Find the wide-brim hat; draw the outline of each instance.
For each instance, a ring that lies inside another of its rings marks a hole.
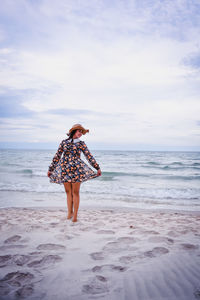
[[[72,131],[75,130],[79,129],[83,131],[83,135],[85,135],[88,131],[89,133],[89,129],[85,129],[81,124],[74,124],[70,129],[68,133],[67,132],[68,137]]]

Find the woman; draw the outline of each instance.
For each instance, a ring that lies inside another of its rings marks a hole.
[[[50,182],[61,184],[64,184],[65,190],[67,194],[67,198],[68,214],[67,219],[71,219],[73,217],[72,221],[77,223],[77,216],[79,205],[79,193],[80,187],[80,183],[96,177],[101,176],[101,170],[99,165],[94,158],[87,147],[84,141],[79,139],[81,136],[86,134],[89,130],[84,128],[81,124],[74,124],[67,134],[70,138],[62,140],[49,168],[47,175],[50,179]],[[96,173],[80,158],[81,152],[83,152],[90,165],[94,167],[98,171]],[[62,153],[63,153],[63,157],[61,158]],[[73,205],[74,207],[74,213],[73,210]]]

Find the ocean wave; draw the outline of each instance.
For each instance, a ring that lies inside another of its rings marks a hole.
[[[0,163],[1,166],[7,166],[5,167],[10,166],[14,167],[13,166],[15,167],[16,165],[18,167],[22,165],[20,164],[14,163],[6,162],[8,161],[4,161]]]
[[[151,165],[153,166],[149,165],[151,166],[147,165],[141,165],[141,167],[150,169],[154,169],[169,170],[184,170],[184,169],[186,170],[191,169],[196,170],[200,170],[200,167],[191,165],[184,165],[177,167],[172,167],[169,165],[162,166],[158,166],[154,165],[156,166]]]
[[[0,187],[0,191],[5,192],[20,192],[27,193],[46,194],[51,193],[49,194],[56,193],[54,194],[58,193],[62,193],[63,195],[64,191],[65,190],[60,190],[54,191],[56,190],[51,190],[45,189],[45,190],[42,188],[35,190],[36,189],[29,187],[25,188],[21,187],[12,186],[8,187]]]
[[[33,174],[33,170],[31,169],[23,169],[21,170],[16,170],[15,173],[28,174]]]
[[[107,171],[103,172],[102,170],[102,176],[96,178],[101,181],[115,181],[119,179],[121,177],[131,177],[152,178],[158,179],[179,180],[200,180],[200,176],[199,173],[191,175],[173,175],[171,174],[167,175],[167,173],[156,173],[150,172],[152,173],[138,172],[121,172],[113,171],[111,172]],[[39,177],[47,177],[47,172],[45,172],[38,170],[33,170],[28,168],[26,169],[11,171],[18,174],[21,174],[22,176]],[[179,168],[172,168],[169,166],[164,166],[160,167],[156,167],[156,169],[174,171],[179,170]],[[191,169],[195,168],[199,169],[200,168],[194,167]]]
[[[193,200],[197,200],[199,203],[200,198],[199,189],[163,189],[135,188],[131,191],[127,190],[122,191],[116,187],[115,191],[91,191],[93,190],[81,192],[81,195],[88,197],[94,197],[98,198],[102,196],[102,194],[104,198],[115,200],[113,199],[124,201],[128,198],[131,203],[134,198],[136,202],[138,202],[150,199],[159,200],[175,200],[179,201],[186,200],[184,201]],[[65,192],[64,189],[54,189],[54,187],[49,186],[49,188],[43,188],[43,186],[23,186],[10,185],[6,186],[1,186],[0,189],[1,192],[17,192],[36,194],[53,194],[62,193],[64,196]]]
[[[105,179],[106,176],[108,181],[109,177],[111,179],[114,177],[121,177],[125,176],[136,177],[142,177],[149,178],[154,177],[160,179],[164,178],[169,179],[176,180],[174,179],[189,180],[198,180],[200,179],[200,175],[186,175],[188,176],[182,175],[172,175],[160,174],[148,173],[150,174],[144,173],[138,173],[114,172],[102,172],[102,174]]]
[[[107,172],[102,172],[102,175],[105,179],[105,177],[109,178],[118,177],[128,176],[133,177],[138,177],[136,176],[143,177],[149,177],[153,174],[140,173],[136,173],[124,172],[109,172],[105,171]]]
[[[159,165],[161,164],[155,161],[149,161],[151,162],[147,162],[147,164],[154,165]]]
[[[200,175],[192,175],[188,176],[182,175],[183,176],[173,175],[164,176],[166,175],[162,176],[165,177],[167,179],[174,180],[178,180],[176,179],[181,180],[200,180]]]
[[[18,170],[12,171],[12,172],[24,175],[31,175],[31,177],[45,177],[47,176],[47,172],[43,172],[38,170],[26,169],[20,169],[22,170]]]

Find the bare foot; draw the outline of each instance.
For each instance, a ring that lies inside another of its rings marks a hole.
[[[73,222],[77,222],[77,218],[73,218],[72,221]]]
[[[69,213],[71,214],[68,214],[67,219],[71,219],[73,217],[73,213]]]

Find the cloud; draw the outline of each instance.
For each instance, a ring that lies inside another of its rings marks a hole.
[[[47,110],[46,112],[49,114],[67,115],[75,115],[79,116],[77,115],[93,114],[94,112],[87,110],[82,110],[76,109],[78,110],[72,109],[67,109],[63,108],[65,109],[57,109]]]
[[[200,70],[200,51],[198,52],[189,54],[189,55],[183,58],[182,62],[184,65],[188,66],[193,69],[196,70]]]
[[[200,125],[200,120],[197,120],[196,122],[199,127]]]
[[[191,3],[185,0],[169,1],[75,1],[56,1],[51,0],[35,1],[27,1],[23,0],[19,3],[9,0],[4,3],[0,13],[2,18],[0,33],[2,44],[0,51],[0,92],[2,105],[4,128],[3,139],[28,139],[50,142],[61,136],[73,124],[82,122],[85,126],[94,130],[91,139],[96,142],[100,139],[107,142],[119,139],[123,146],[126,142],[142,142],[183,145],[199,144],[196,137],[199,129],[196,122],[199,109],[199,29],[200,21],[198,15],[199,1],[195,0]],[[11,133],[11,129],[7,132],[5,128],[22,128]],[[23,127],[27,131],[22,134]]]
[[[5,92],[0,94],[0,118],[20,118],[34,117],[35,113],[29,109],[25,108],[22,103],[21,94],[22,93],[18,90],[8,90]],[[24,93],[23,96],[24,98]]]

